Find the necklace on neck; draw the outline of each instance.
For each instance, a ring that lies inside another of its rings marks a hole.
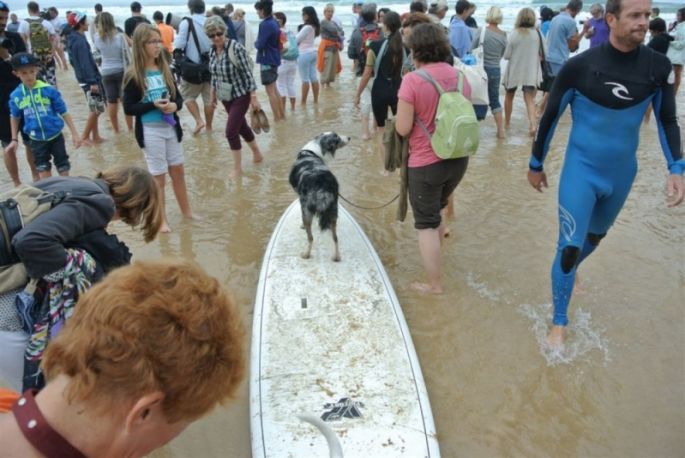
[[[61,435],[50,426],[40,411],[35,400],[36,390],[29,390],[15,402],[12,410],[18,425],[26,440],[37,450],[47,458],[86,458],[86,456],[77,449]]]

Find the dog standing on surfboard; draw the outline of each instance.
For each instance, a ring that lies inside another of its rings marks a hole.
[[[341,259],[339,249],[336,227],[338,215],[338,181],[325,163],[334,157],[336,150],[344,146],[350,141],[350,137],[340,136],[334,132],[325,132],[317,136],[305,145],[299,152],[290,173],[289,181],[294,190],[298,193],[301,208],[303,225],[307,234],[308,244],[301,256],[305,259],[310,258],[313,241],[311,228],[314,217],[318,217],[319,226],[321,230],[331,230],[335,248],[332,260],[337,262]]]

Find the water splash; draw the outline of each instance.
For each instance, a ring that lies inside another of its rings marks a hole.
[[[568,335],[564,347],[552,349],[548,347],[546,341],[549,328],[548,320],[552,313],[552,304],[548,303],[535,306],[528,304],[519,305],[519,313],[531,321],[531,328],[541,353],[549,366],[555,366],[561,364],[570,364],[576,361],[589,361],[595,350],[602,356],[602,360],[605,365],[611,361],[609,350],[609,340],[603,336],[605,329],[592,324],[590,312],[586,312],[577,307],[568,326]]]
[[[487,284],[483,282],[479,282],[473,272],[469,272],[466,277],[467,285],[478,293],[481,298],[489,300],[493,302],[497,302],[501,299],[499,291],[491,289]]]

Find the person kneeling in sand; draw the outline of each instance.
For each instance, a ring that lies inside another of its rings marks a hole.
[[[236,307],[216,280],[208,275],[196,264],[187,261],[164,260],[152,262],[140,262],[114,271],[102,282],[82,296],[73,315],[57,338],[47,348],[42,364],[49,383],[40,393],[27,392],[16,400],[9,413],[0,416],[0,435],[3,439],[3,456],[63,456],[142,457],[173,439],[190,424],[233,396],[244,375],[244,329]],[[8,396],[6,392],[0,396],[0,407]]]

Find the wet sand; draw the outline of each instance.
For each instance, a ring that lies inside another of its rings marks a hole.
[[[540,196],[525,181],[530,144],[522,98],[516,97],[512,127],[505,140],[497,140],[491,116],[481,124],[481,145],[456,193],[456,218],[449,222],[453,233],[444,246],[445,295],[428,298],[409,289],[409,284],[423,275],[411,213],[403,224],[395,221],[395,205],[372,211],[349,208],[376,247],[402,304],[427,384],[443,456],[491,457],[496,456],[677,457],[685,455],[685,312],[685,206],[667,210],[664,196],[665,168],[653,121],[641,130],[640,171],[631,194],[611,233],[580,271],[586,293],[572,298],[569,349],[562,357],[543,354],[540,344],[550,317],[550,267],[557,242],[556,191],[571,116],[568,110],[558,127],[546,165],[551,188]],[[180,113],[185,130],[186,173],[192,208],[206,220],[201,223],[183,222],[170,188],[167,192],[169,221],[174,231],[145,246],[140,235],[117,223],[111,226],[130,246],[136,260],[176,255],[196,260],[231,290],[242,311],[245,324],[251,330],[253,300],[264,250],[280,214],[296,196],[287,183],[288,170],[299,148],[321,130],[334,130],[354,138],[332,164],[344,196],[363,206],[377,206],[391,199],[398,191],[398,176],[380,177],[380,161],[372,142],[362,142],[358,115],[353,106],[353,80],[346,66],[340,81],[321,93],[320,105],[288,111],[288,120],[272,126],[271,132],[257,137],[266,161],[256,166],[244,150],[244,178],[229,182],[232,161],[223,132],[226,114],[219,110],[213,134],[191,135],[193,124],[187,110]],[[249,399],[247,379],[236,400],[193,425],[154,457],[250,457]],[[96,171],[115,164],[145,164],[132,134],[113,135],[104,114],[99,124],[108,143],[71,152],[74,175],[92,176]],[[86,121],[87,105],[71,74],[60,73],[59,84],[80,131]],[[29,180],[28,169],[20,159],[21,178]],[[680,91],[679,112],[685,111],[685,91]],[[263,89],[259,99],[270,116]],[[345,239],[340,242],[345,263]],[[2,186],[10,181],[5,171]]]

